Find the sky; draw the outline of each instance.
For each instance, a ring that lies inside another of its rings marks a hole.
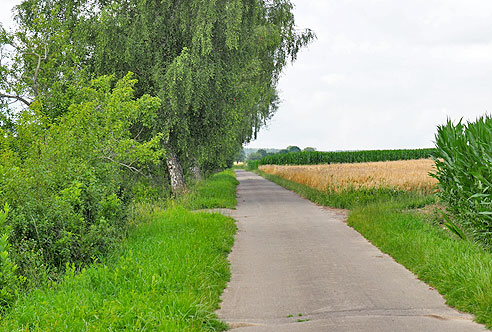
[[[302,148],[309,146],[325,151],[346,150],[412,148],[432,147],[437,126],[449,118],[455,121],[461,119],[470,120],[492,111],[492,11],[492,1],[481,0],[291,0],[295,5],[296,22],[299,28],[311,28],[319,37],[299,54],[297,61],[286,68],[279,83],[281,103],[277,112],[266,128],[261,130],[256,140],[246,146],[254,148],[284,148],[292,144]],[[8,26],[11,21],[10,8],[20,0],[1,0],[0,21]]]
[[[309,27],[316,32],[318,39],[301,52],[297,61],[286,69],[279,83],[281,105],[271,122],[248,147],[274,147],[281,148],[291,145],[315,147],[319,150],[352,150],[432,147],[437,126],[444,123],[447,118],[472,120],[492,110],[492,2],[472,0],[411,0],[294,0],[297,25],[301,28]]]

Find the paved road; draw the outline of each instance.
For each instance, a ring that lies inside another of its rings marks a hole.
[[[234,332],[289,332],[293,331],[312,332],[353,332],[428,332],[464,332],[487,331],[484,327],[473,322],[471,316],[460,313],[446,306],[442,297],[387,255],[381,252],[344,223],[346,215],[343,211],[324,209],[252,173],[238,170],[238,208],[231,214],[238,222],[239,231],[230,258],[232,266],[232,280],[223,295],[222,308],[218,311],[219,316],[230,324]]]

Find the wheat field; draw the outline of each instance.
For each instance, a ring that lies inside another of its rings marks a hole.
[[[376,188],[392,188],[404,190],[415,190],[423,192],[430,192],[434,190],[437,180],[429,175],[429,172],[434,172],[435,164],[433,160],[427,159],[416,160],[395,161],[340,164],[333,164],[293,166],[266,165],[258,167],[261,171],[281,177],[297,183],[303,184],[322,191],[333,191],[338,192],[349,189]]]

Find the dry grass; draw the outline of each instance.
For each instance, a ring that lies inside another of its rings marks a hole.
[[[259,169],[267,173],[279,176],[288,180],[309,186],[318,190],[339,192],[351,188],[357,189],[364,188],[393,188],[405,190],[415,190],[423,192],[431,192],[438,181],[427,174],[434,171],[434,160],[422,159],[419,160],[378,162],[343,164],[308,165],[306,166],[286,166],[268,165],[260,166]]]

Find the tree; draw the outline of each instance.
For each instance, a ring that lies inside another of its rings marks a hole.
[[[290,152],[299,152],[302,150],[299,147],[295,146],[288,146],[286,149]]]
[[[265,149],[260,149],[256,152],[260,155],[262,156],[260,157],[264,157],[267,156],[268,153],[267,152]]]
[[[316,148],[310,147],[305,147],[303,151],[308,152],[312,152],[316,151]]]
[[[246,159],[246,155],[244,149],[245,148],[241,148],[241,149],[237,154],[235,158],[235,161],[238,162],[244,162]]]
[[[252,152],[254,153],[250,153],[247,158],[248,161],[253,160],[258,160],[262,158],[263,157],[260,153],[256,152]]]
[[[0,27],[0,101],[3,114],[8,114],[19,107],[10,107],[13,103],[18,102],[25,108],[31,106],[34,100],[43,104],[43,112],[49,117],[53,119],[68,109],[70,96],[78,89],[73,86],[83,86],[83,82],[89,84],[89,80],[82,77],[81,62],[86,54],[83,40],[86,33],[81,24],[76,24],[84,7],[79,0],[70,0],[58,1],[58,4],[48,0],[24,0],[16,9],[17,29],[10,33]],[[68,97],[63,101],[62,96]]]
[[[44,99],[57,83],[56,77],[74,81],[84,77],[114,74],[120,78],[130,71],[134,72],[139,82],[135,88],[137,97],[147,94],[159,97],[163,102],[151,129],[138,124],[132,127],[132,134],[148,138],[157,135],[164,137],[161,143],[166,152],[165,157],[173,191],[178,192],[185,188],[183,168],[195,168],[215,169],[227,165],[244,143],[255,137],[259,129],[271,118],[278,106],[276,87],[280,73],[289,60],[294,60],[299,50],[314,37],[312,31],[296,31],[290,0],[230,0],[221,2],[192,0],[174,1],[162,0],[25,0],[18,9],[20,22],[26,36],[44,36],[41,41],[53,38],[62,44],[60,55],[45,57],[57,63],[37,72],[48,80],[42,95]],[[55,118],[66,105],[61,101],[48,99],[42,102],[54,106],[43,108]],[[28,87],[25,91],[34,92],[33,83],[28,74],[24,80]],[[46,19],[46,25],[39,24],[32,12]],[[30,71],[36,73],[36,65],[29,65]],[[41,54],[42,46],[38,46],[36,54]],[[62,84],[59,89],[70,86]]]

